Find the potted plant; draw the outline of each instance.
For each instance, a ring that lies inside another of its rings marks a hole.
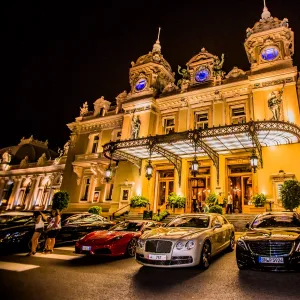
[[[205,202],[207,203],[209,207],[213,206],[217,204],[217,195],[214,193],[210,193],[207,198]]]
[[[184,213],[185,204],[186,202],[186,198],[182,196],[177,195],[175,192],[173,192],[169,194],[168,199],[168,203],[170,207],[174,210],[176,214],[180,214]]]
[[[283,207],[287,210],[293,211],[295,208],[299,207],[300,203],[300,182],[296,180],[286,180],[283,184],[281,190],[280,195],[281,193],[281,199]]]
[[[148,199],[146,197],[142,196],[133,196],[130,200],[130,210],[133,212],[138,213],[142,213],[147,206],[148,205],[150,204]]]
[[[209,213],[214,213],[223,214],[223,208],[221,206],[217,205],[214,205],[209,208]]]
[[[252,197],[252,202],[254,205],[255,206],[250,208],[250,212],[255,213],[262,213],[266,211],[265,205],[266,201],[266,196],[263,193],[257,194]]]
[[[99,206],[93,206],[89,208],[88,211],[88,212],[93,214],[100,215],[102,212],[102,208]]]

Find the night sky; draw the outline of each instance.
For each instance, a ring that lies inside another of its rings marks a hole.
[[[1,131],[0,148],[18,144],[21,138],[32,135],[39,140],[49,140],[50,149],[56,150],[68,140],[69,131],[66,125],[79,115],[79,108],[83,102],[88,101],[90,110],[94,101],[103,95],[108,101],[115,101],[115,97],[125,89],[129,91],[129,74],[130,62],[151,51],[157,36],[158,26],[162,27],[160,40],[164,57],[171,64],[173,71],[177,71],[177,65],[183,66],[204,47],[210,52],[216,55],[225,54],[224,71],[229,72],[235,65],[245,70],[250,68],[243,44],[247,27],[252,27],[260,18],[263,7],[263,0],[195,1],[180,1],[178,5],[173,1],[92,1],[48,1],[9,1],[1,2],[1,45],[0,49],[1,59]],[[295,46],[294,65],[300,65],[300,0],[267,0],[267,5],[272,15],[281,19],[288,17],[290,26],[295,31]]]

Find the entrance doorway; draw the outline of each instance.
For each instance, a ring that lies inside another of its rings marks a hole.
[[[170,193],[174,192],[174,170],[161,170],[163,171],[159,171],[158,186],[158,203],[157,208],[161,210],[166,208],[166,205],[168,201],[168,197]]]
[[[248,174],[247,176],[246,174],[241,176],[238,175],[229,177],[229,187],[228,189],[232,196],[233,200],[233,211],[236,213],[241,213],[245,210],[245,206],[251,205],[251,199],[253,194],[252,183],[252,174]]]

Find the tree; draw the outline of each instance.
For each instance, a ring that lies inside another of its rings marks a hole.
[[[300,204],[300,182],[296,180],[288,180],[283,183],[283,185],[281,189],[281,199],[283,207],[287,210],[293,211],[293,209],[297,208]]]
[[[68,205],[70,198],[68,192],[64,191],[59,191],[54,194],[52,204],[52,209],[57,209],[61,211],[66,208],[68,207]]]

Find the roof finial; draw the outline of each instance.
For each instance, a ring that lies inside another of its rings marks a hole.
[[[158,35],[157,40],[158,43],[159,41],[160,35],[161,27],[159,27]]]
[[[271,16],[271,14],[268,9],[266,5],[266,0],[262,0],[264,1],[264,7],[263,12],[261,16],[262,19],[265,20],[269,19]]]
[[[153,48],[152,52],[154,53],[155,52],[159,52],[160,54],[161,50],[160,41],[159,42],[160,35],[161,27],[159,27],[158,36],[156,42],[153,46]]]

